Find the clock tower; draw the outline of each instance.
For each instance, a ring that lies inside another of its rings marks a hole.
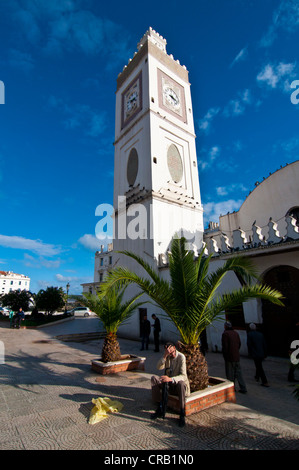
[[[150,27],[138,44],[138,50],[117,78],[115,130],[114,194],[115,226],[114,250],[130,250],[146,259],[148,263],[151,259],[160,265],[166,264],[167,255],[172,239],[176,234],[185,236],[193,250],[202,249],[203,213],[200,195],[191,94],[187,69],[166,52],[166,40]],[[126,265],[130,264],[127,259]]]

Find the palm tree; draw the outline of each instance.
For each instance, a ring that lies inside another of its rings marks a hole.
[[[137,299],[143,294],[142,292],[137,294],[133,297],[125,302],[122,301],[126,287],[119,290],[115,285],[103,294],[102,291],[97,292],[97,295],[88,294],[84,294],[85,298],[83,302],[88,307],[99,317],[102,322],[106,332],[102,349],[102,362],[111,362],[119,360],[121,356],[119,343],[117,337],[117,332],[120,325],[130,318],[130,317],[138,306],[144,303],[142,302],[136,303]],[[105,282],[101,285],[104,286]]]
[[[258,284],[252,285],[251,280],[257,276],[254,267],[248,258],[237,256],[231,258],[215,271],[209,273],[209,268],[211,256],[205,258],[203,249],[195,261],[193,251],[187,251],[185,247],[187,241],[183,238],[175,238],[172,242],[169,263],[170,281],[163,280],[154,269],[139,256],[131,252],[126,251],[122,253],[134,259],[138,264],[144,268],[147,277],[141,277],[124,267],[114,268],[107,277],[105,288],[108,289],[116,285],[127,285],[133,283],[137,284],[143,293],[147,294],[154,302],[174,324],[180,333],[181,339],[179,343],[179,349],[186,355],[187,370],[191,391],[200,390],[207,387],[209,379],[207,363],[199,347],[199,337],[206,327],[214,321],[223,317],[223,312],[232,312],[233,308],[252,298],[263,298],[282,306],[282,295],[269,287]],[[230,271],[234,272],[242,282],[242,287],[229,293],[220,295],[218,289],[222,282],[225,275]]]

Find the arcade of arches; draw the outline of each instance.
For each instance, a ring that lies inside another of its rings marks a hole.
[[[263,277],[263,283],[264,283],[280,291],[283,295],[284,307],[280,307],[266,301],[262,301],[263,331],[267,344],[269,355],[283,357],[288,357],[288,352],[292,341],[299,338],[295,338],[296,334],[296,325],[299,321],[299,269],[286,265],[282,265],[270,269]]]

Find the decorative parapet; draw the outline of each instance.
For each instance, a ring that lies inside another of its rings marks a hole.
[[[273,221],[271,217],[270,217],[268,225],[269,231],[269,233],[267,242],[272,244],[275,243],[280,243],[282,240],[282,236],[281,238],[277,227],[277,223]]]
[[[281,246],[283,243],[299,241],[299,228],[296,219],[289,215],[285,217],[286,225],[285,235],[281,236],[277,228],[277,224],[271,217],[266,227],[265,234],[263,234],[262,229],[254,221],[251,231],[246,232],[240,228],[233,231],[232,233],[231,242],[228,236],[219,230],[207,230],[204,234],[204,239],[202,243],[202,247],[206,256],[211,255],[214,257],[229,253],[247,251],[251,249],[264,248],[275,246]],[[164,254],[163,253],[158,255],[158,267],[160,268],[167,267],[169,262],[168,253]],[[195,257],[197,256],[194,248],[190,247],[190,250],[193,249]]]
[[[233,231],[233,245],[234,249],[242,249],[247,242],[246,235],[246,233],[242,230],[240,228]]]
[[[254,222],[252,226],[252,243],[255,245],[266,245],[265,238],[262,234],[262,232],[261,228],[257,226],[255,222]]]
[[[299,239],[299,228],[296,219],[289,215],[285,217],[286,225],[285,234],[282,236],[278,230],[277,223],[270,217],[268,224],[264,228],[266,229],[264,235],[262,228],[257,225],[255,221],[252,225],[251,231],[245,231],[240,228],[233,230],[231,238],[230,238],[219,230],[213,230],[212,234],[210,228],[204,232],[204,243],[205,253],[215,256],[222,254],[238,251],[270,246],[277,245],[287,242],[298,241]]]
[[[230,252],[232,249],[230,245],[228,236],[222,233],[221,236],[221,248],[222,252]]]

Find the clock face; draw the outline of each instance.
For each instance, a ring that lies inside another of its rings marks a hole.
[[[132,113],[138,108],[139,102],[139,88],[137,82],[129,91],[125,96],[124,101],[125,99],[125,110],[124,108],[125,114],[125,119],[126,119],[131,116]]]
[[[122,94],[122,128],[129,123],[142,108],[142,89],[141,72],[130,84],[124,91]]]
[[[185,92],[184,87],[162,71],[158,69],[158,82],[159,104],[161,108],[182,121],[187,123],[185,100]]]
[[[166,85],[165,84],[163,91],[165,99],[169,105],[177,109],[180,107],[180,100],[178,95],[170,86]]]
[[[135,91],[130,92],[126,99],[126,114],[128,115],[134,110],[135,110],[138,104],[138,100],[139,96],[138,90],[133,90]]]

